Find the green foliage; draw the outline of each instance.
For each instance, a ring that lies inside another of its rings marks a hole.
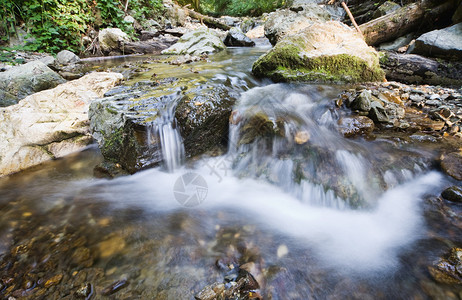
[[[248,0],[244,1],[240,0],[202,0],[200,4],[202,11],[212,14],[217,15],[244,16],[256,16],[260,15],[264,13],[273,11],[282,6],[286,4],[287,0]]]
[[[123,3],[118,0],[0,0],[0,34],[4,43],[14,34],[15,26],[23,26],[35,37],[36,41],[26,46],[21,50],[42,51],[56,53],[63,49],[67,49],[76,52],[81,52],[83,48],[81,38],[91,30],[108,27],[118,27],[130,35],[134,35],[133,27],[123,21],[125,15]],[[128,7],[136,19],[140,20],[144,18],[153,17],[162,11],[162,0],[129,0]]]

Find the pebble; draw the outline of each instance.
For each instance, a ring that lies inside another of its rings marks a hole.
[[[284,244],[283,244],[279,246],[277,250],[277,257],[280,258],[284,257],[285,256],[289,253],[288,247]]]
[[[102,294],[102,295],[106,296],[111,295],[124,288],[129,284],[128,280],[124,279],[123,279],[115,282],[103,289]]]

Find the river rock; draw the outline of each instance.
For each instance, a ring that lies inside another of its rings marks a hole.
[[[450,251],[446,256],[441,258],[434,266],[429,266],[428,269],[433,278],[437,281],[441,283],[448,284],[462,284],[462,248],[453,247]]]
[[[261,25],[249,30],[246,34],[246,36],[251,39],[264,38],[265,36],[264,31],[264,27],[265,26]]]
[[[457,24],[440,30],[435,30],[424,34],[417,39],[415,43],[415,47],[413,53],[424,55],[426,56],[441,57],[446,59],[451,57],[458,60],[462,59],[462,22]]]
[[[458,186],[453,186],[446,189],[442,192],[441,196],[445,199],[452,202],[462,203],[462,188]]]
[[[56,62],[63,65],[79,63],[80,62],[80,58],[75,54],[72,52],[68,50],[61,50],[56,56]]]
[[[321,22],[330,20],[330,15],[318,5],[314,3],[306,3],[299,5],[300,8],[295,10],[287,9],[281,9],[269,14],[268,18],[264,25],[265,35],[273,46],[285,35],[291,35],[308,28],[316,22]]]
[[[366,135],[371,133],[374,129],[374,122],[370,118],[363,116],[354,116],[350,117],[344,117],[338,120],[338,127],[341,134],[348,138],[353,137],[360,135]]]
[[[355,99],[351,104],[351,108],[353,109],[362,111],[367,112],[371,109],[372,95],[371,91],[369,90],[363,90]]]
[[[79,150],[91,142],[91,136],[89,130],[87,113],[89,104],[92,100],[103,96],[104,92],[110,89],[122,79],[122,75],[117,73],[91,73],[77,80],[62,84],[50,90],[42,91],[27,97],[18,104],[1,109],[0,120],[0,176],[10,174],[55,158],[60,157]]]
[[[183,54],[198,55],[212,53],[227,49],[220,38],[213,30],[205,28],[201,28],[190,32],[182,36],[177,43],[173,45],[167,49],[162,51],[162,54],[185,55]]]
[[[0,90],[1,90],[20,99],[24,98],[28,95],[44,90],[56,87],[57,85],[65,82],[65,80],[57,73],[52,70],[40,61],[33,61],[22,65],[14,67],[4,72],[0,73]]]
[[[443,154],[440,159],[441,159],[441,167],[444,172],[457,180],[461,181],[462,179],[462,154],[459,152],[452,152],[447,154]]]
[[[284,38],[272,49],[257,60],[252,67],[253,73],[260,77],[268,77],[276,81],[304,81],[327,82],[351,82],[384,81],[384,73],[380,68],[378,54],[373,48],[368,46],[357,32],[337,21],[328,21],[330,22],[312,24],[309,29]]]
[[[100,45],[101,50],[106,54],[110,53],[112,51],[120,51],[122,45],[130,40],[127,34],[118,28],[106,28],[99,31],[98,38]]]
[[[233,106],[237,99],[238,94],[223,86],[215,86],[209,85],[198,90],[193,94],[184,96],[177,106],[175,115],[184,141],[185,152],[187,156],[195,156],[220,145],[226,146],[226,141],[223,139],[228,136],[229,118],[231,114]]]
[[[374,122],[383,123],[389,122],[391,120],[390,119],[385,109],[381,103],[377,101],[373,101],[371,104],[371,108],[368,115]]]
[[[255,46],[255,42],[254,42],[242,32],[239,28],[235,27],[234,27],[229,30],[227,35],[224,41],[225,46],[238,47],[251,47]]]
[[[158,117],[157,112],[161,105],[159,99],[152,97],[147,97],[141,101],[138,99],[147,93],[141,90],[139,91],[129,90],[125,91],[116,89],[115,95],[96,100],[90,106],[89,111],[90,127],[92,135],[98,143],[101,151],[104,157],[107,161],[121,165],[123,169],[131,173],[159,164],[162,160],[162,154],[159,141],[153,124],[148,121]]]

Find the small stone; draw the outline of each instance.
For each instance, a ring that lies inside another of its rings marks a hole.
[[[441,165],[442,169],[444,172],[457,180],[461,181],[462,179],[462,156],[460,152],[451,152],[453,153],[443,154],[441,157]]]
[[[424,100],[424,97],[420,95],[416,94],[411,94],[409,97],[409,99],[413,102],[420,102]]]
[[[441,196],[445,199],[452,202],[462,203],[462,188],[458,186],[453,186],[446,189],[442,192]]]
[[[214,285],[210,285],[212,286],[207,286],[200,291],[195,297],[196,300],[211,300],[216,299],[216,295],[217,295],[213,288]]]
[[[351,109],[363,111],[367,112],[371,109],[372,95],[371,91],[369,90],[363,90],[353,101],[351,104]]]
[[[371,109],[368,116],[375,122],[384,123],[389,122],[389,117],[383,106],[380,102],[377,101],[373,101],[371,104]]]
[[[277,250],[277,257],[280,258],[284,257],[285,256],[289,253],[288,247],[284,244],[283,244],[279,246]]]
[[[427,105],[434,106],[439,106],[441,105],[441,101],[437,100],[429,100],[425,101],[426,106]]]
[[[85,298],[86,298],[92,294],[93,290],[93,288],[91,284],[89,283],[87,283],[79,287],[75,293],[76,297]]]
[[[109,257],[117,253],[122,251],[125,247],[125,240],[121,237],[117,236],[113,236],[113,237],[99,243],[98,246],[100,252],[100,256],[103,258]]]
[[[297,144],[302,144],[306,143],[310,139],[310,135],[309,132],[305,131],[298,131],[296,134],[294,139]]]
[[[115,293],[125,287],[129,284],[128,280],[124,279],[123,279],[115,282],[103,289],[103,290],[101,293],[106,296],[111,295]]]
[[[47,280],[44,285],[45,288],[48,288],[55,285],[59,284],[63,277],[63,275],[61,274],[57,274],[59,275],[56,275]]]

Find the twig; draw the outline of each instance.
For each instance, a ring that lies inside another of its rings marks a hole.
[[[356,22],[351,12],[343,0],[341,2],[341,4],[342,6],[348,15],[352,23],[355,28],[359,33],[362,37],[363,36],[362,32]]]

